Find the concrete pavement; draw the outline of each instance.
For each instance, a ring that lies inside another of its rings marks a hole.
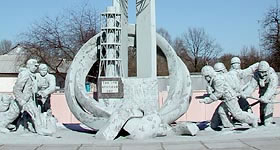
[[[71,128],[60,127],[55,137],[45,137],[30,133],[18,134],[20,133],[0,134],[0,150],[132,150],[193,150],[220,150],[224,149],[231,150],[275,150],[280,150],[280,118],[275,118],[276,125],[272,127],[264,127],[262,126],[257,129],[250,129],[248,126],[244,125],[237,127],[233,130],[221,131],[219,132],[208,129],[200,131],[196,136],[184,136],[162,137],[144,140],[131,140],[124,137],[121,137],[114,141],[103,141],[95,139],[94,135],[91,131],[77,128],[79,127],[68,129]],[[72,131],[77,130],[79,131]]]
[[[0,150],[224,150],[222,149],[232,150],[279,150],[280,146],[280,137],[267,137],[265,138],[249,138],[230,140],[220,140],[198,141],[189,141],[171,142],[167,142],[143,143],[133,142],[129,143],[111,144],[105,145],[103,144],[99,145],[98,143],[94,144],[28,144],[28,142],[25,144],[5,144],[0,146]]]

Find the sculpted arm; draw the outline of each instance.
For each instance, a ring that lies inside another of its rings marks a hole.
[[[56,86],[56,80],[55,76],[50,74],[48,79],[49,81],[49,87],[42,91],[46,94],[46,96],[55,92]]]
[[[213,80],[214,90],[210,95],[210,96],[205,98],[200,102],[204,103],[209,104],[213,102],[218,100],[219,99],[223,96],[223,92],[224,88],[223,90],[224,83],[223,82],[225,81],[221,78],[222,79],[217,78],[219,79],[215,79]]]
[[[256,70],[257,70],[259,63],[256,63],[252,65],[245,69],[239,71],[241,72],[239,73],[241,78],[244,78],[248,76],[253,75]]]
[[[263,100],[263,102],[268,103],[266,102],[270,102],[270,99],[271,101],[276,92],[278,84],[278,78],[277,74],[273,71],[273,72],[270,77],[271,78],[267,89],[263,96],[260,97],[261,100]]]
[[[13,95],[14,93],[16,100],[20,103],[18,104],[22,105],[27,101],[28,101],[31,96],[30,94],[24,93],[23,94],[23,90],[28,79],[29,79],[29,75],[25,72],[21,72],[20,74],[19,72],[18,79],[17,78],[16,82],[13,88]]]
[[[216,101],[222,97],[223,96],[224,88],[224,84],[225,80],[224,82],[223,78],[217,78],[217,79],[213,81],[214,87],[214,92],[209,96],[211,100],[212,99],[214,101]]]
[[[248,83],[245,89],[244,88],[241,94],[242,97],[246,98],[252,95],[253,92],[257,89],[258,85],[258,84],[255,78],[253,77]]]
[[[215,90],[208,84],[206,88],[207,93],[210,94]]]

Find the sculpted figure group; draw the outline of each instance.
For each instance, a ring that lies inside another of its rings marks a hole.
[[[41,135],[51,135],[56,132],[56,120],[53,116],[50,107],[50,94],[54,92],[56,87],[56,80],[54,76],[48,73],[48,69],[47,65],[43,64],[38,64],[36,59],[29,59],[26,64],[26,68],[21,68],[17,79],[13,89],[14,99],[12,96],[4,95],[1,96],[0,109],[0,114],[1,118],[0,125],[1,132],[10,132],[10,130],[25,131],[29,131],[37,133]],[[40,72],[36,72],[37,70]]]
[[[218,126],[222,125],[225,128],[230,128],[234,127],[234,122],[237,121],[251,125],[253,127],[257,127],[259,124],[257,116],[253,114],[250,106],[246,99],[251,98],[257,100],[255,104],[260,102],[260,124],[263,125],[268,126],[272,125],[273,121],[273,104],[277,91],[276,91],[278,84],[278,77],[274,70],[269,65],[266,61],[262,61],[258,63],[252,65],[246,69],[242,70],[240,66],[241,62],[238,57],[233,57],[231,61],[231,68],[229,73],[223,63],[218,62],[213,67],[208,65],[203,67],[201,71],[204,77],[208,84],[207,89],[208,96],[200,100],[201,103],[209,104],[220,99],[221,103],[217,108],[212,118],[211,123],[211,129],[218,130],[222,129]],[[251,96],[258,87],[259,89],[259,99]]]
[[[241,62],[238,57],[233,57],[231,61],[231,67],[229,72],[227,70],[223,63],[216,63],[213,67],[208,65],[203,67],[201,71],[208,85],[207,90],[208,96],[200,100],[201,103],[209,104],[215,101],[221,101],[214,114],[211,121],[211,128],[215,129],[221,129],[220,126],[224,128],[230,128],[234,127],[236,121],[249,124],[254,128],[259,125],[270,126],[273,124],[273,105],[275,97],[277,93],[278,77],[274,70],[269,65],[265,60],[254,64],[247,68],[242,70],[240,66]],[[56,80],[54,76],[48,73],[48,67],[44,64],[38,64],[37,60],[31,59],[26,62],[26,68],[21,69],[13,90],[14,97],[9,95],[0,95],[0,132],[5,133],[12,131],[29,131],[43,135],[53,135],[56,131],[56,120],[51,113],[50,96],[55,90]],[[246,99],[251,98],[257,100],[255,104],[260,102],[260,119],[252,113],[251,106]],[[259,97],[257,98],[251,96],[252,94],[258,87],[259,91]]]

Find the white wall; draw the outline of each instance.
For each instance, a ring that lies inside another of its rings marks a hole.
[[[0,92],[6,92],[4,93],[9,92],[13,92],[13,87],[16,81],[17,77],[0,77]]]

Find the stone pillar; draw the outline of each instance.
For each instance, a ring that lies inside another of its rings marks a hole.
[[[113,5],[116,9],[118,13],[121,13],[121,25],[122,29],[121,36],[121,45],[120,58],[122,59],[123,77],[128,77],[128,0],[113,0]]]
[[[136,44],[137,54],[137,77],[142,78],[156,77],[157,75],[156,62],[156,30],[155,9],[155,0],[136,0],[136,40],[137,46]]]
[[[122,19],[121,26],[122,26],[121,41],[122,45],[121,46],[121,54],[120,54],[122,61],[123,69],[123,73],[124,77],[128,77],[128,0],[122,0],[121,7],[121,15]]]

